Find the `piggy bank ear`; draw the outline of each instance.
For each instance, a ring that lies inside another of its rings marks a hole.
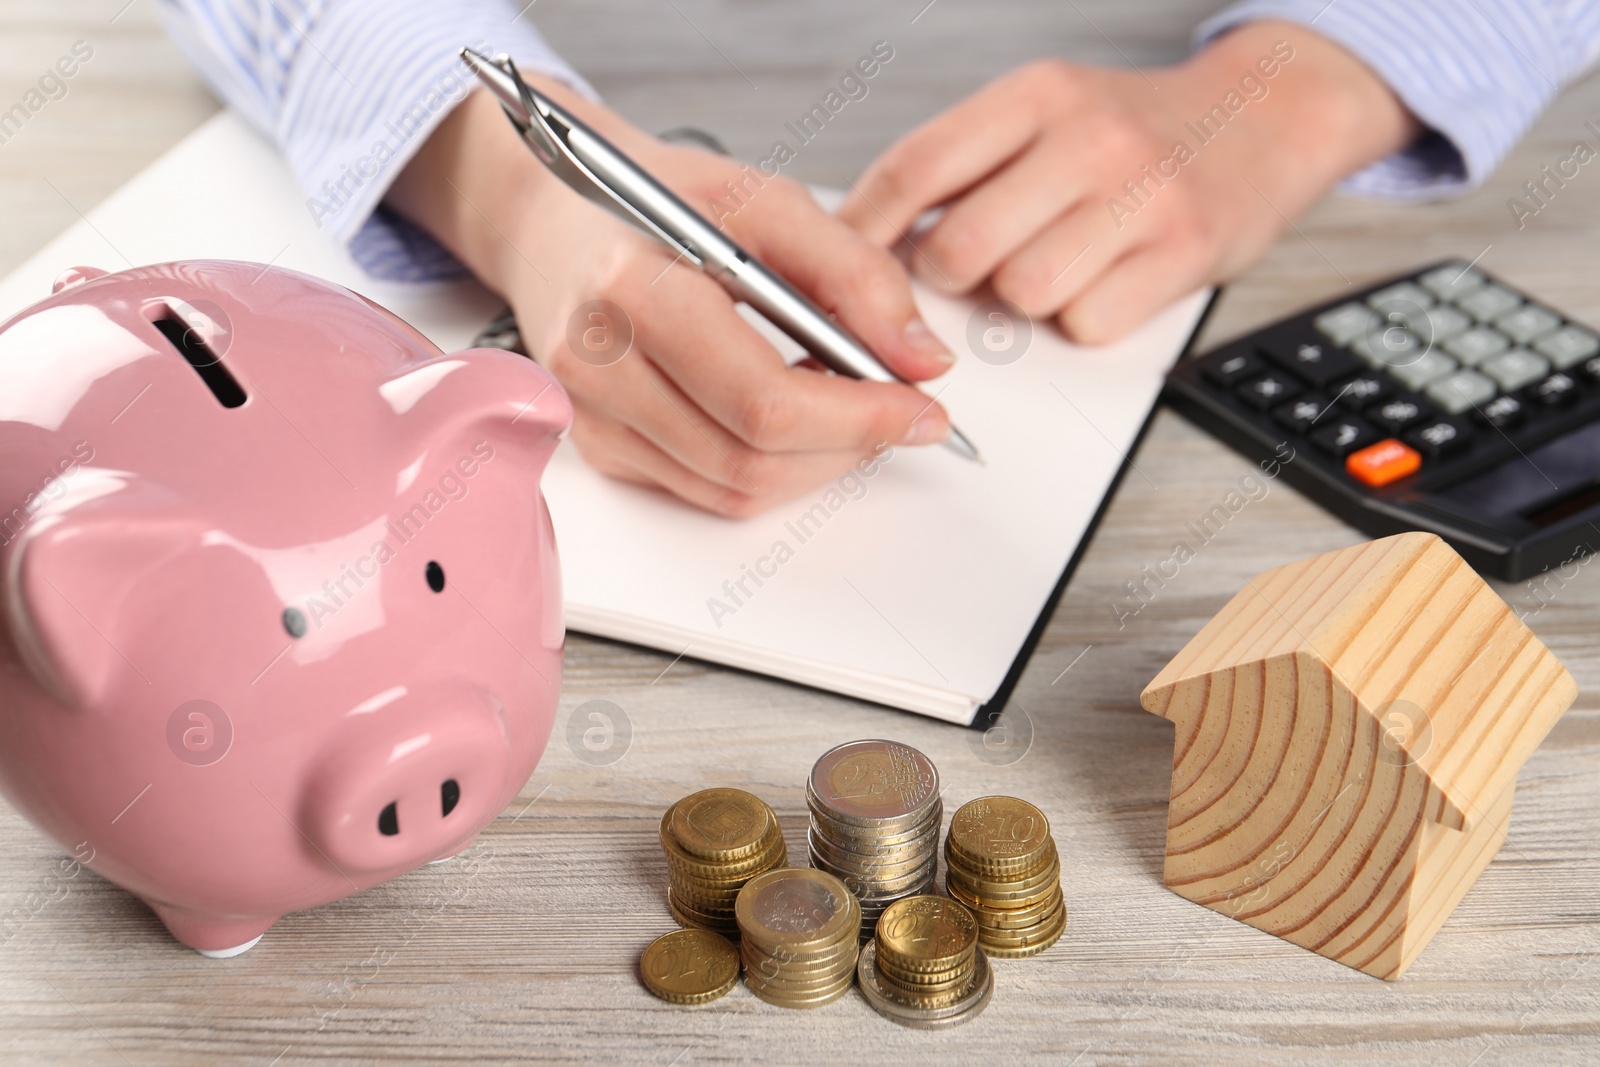
[[[417,427],[418,437],[435,440],[454,435],[481,433],[498,443],[525,444],[541,469],[572,422],[572,403],[551,374],[528,358],[498,349],[470,349],[428,361],[382,384],[379,391],[399,417]]]
[[[68,706],[85,707],[103,702],[118,670],[140,670],[124,656],[126,626],[133,621],[123,607],[136,586],[158,568],[198,542],[199,533],[189,521],[165,507],[169,494],[131,491],[76,506],[44,509],[0,554],[4,570],[4,619],[25,665],[44,688]]]

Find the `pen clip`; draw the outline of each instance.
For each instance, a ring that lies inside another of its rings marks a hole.
[[[503,108],[526,142],[543,164],[578,194],[665,245],[697,266],[702,265],[702,257],[662,228],[654,221],[612,190],[608,184],[596,176],[571,149],[569,142],[573,128],[563,123],[557,128],[558,117],[539,107],[531,88],[524,82],[510,57],[504,53],[490,60],[512,80],[528,118],[526,124],[502,102]]]

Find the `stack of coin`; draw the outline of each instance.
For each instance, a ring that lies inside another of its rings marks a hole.
[[[661,822],[660,837],[668,862],[670,881],[668,900],[674,918],[685,927],[697,927],[733,936],[739,932],[733,908],[740,889],[756,875],[787,863],[787,851],[775,813],[763,801],[746,791],[730,788],[712,788],[689,795],[668,808]]]
[[[955,812],[946,841],[947,887],[951,896],[971,908],[978,925],[978,940],[986,954],[996,957],[1024,957],[1044,951],[1059,939],[1068,920],[1060,882],[1060,861],[1045,815],[1032,805],[1012,797],[992,796],[970,801]]]
[[[882,914],[873,940],[863,950],[857,969],[862,991],[874,1008],[892,1021],[915,1028],[940,1029],[964,1022],[981,1012],[993,995],[993,975],[978,941],[979,928],[972,912],[951,898],[920,894],[894,902]]]
[[[827,752],[815,763],[806,787],[810,814],[809,847],[812,866],[837,875],[858,898],[862,915],[861,938],[871,937],[879,916],[893,901],[927,891],[934,884],[942,809],[937,771],[927,757],[909,746],[886,740],[863,740],[842,745]]]
[[[789,868],[765,872],[752,879],[739,893],[736,906],[746,984],[759,998],[782,1007],[805,1008],[821,1006],[841,997],[853,984],[859,945],[860,908],[853,896],[836,877],[814,869]]]

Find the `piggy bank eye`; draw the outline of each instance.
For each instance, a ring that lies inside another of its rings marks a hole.
[[[290,636],[297,639],[304,636],[307,631],[307,622],[302,612],[292,606],[285,609],[282,615],[282,621],[285,629]]]
[[[436,561],[431,561],[427,564],[425,573],[427,582],[430,588],[436,593],[442,592],[445,586],[445,576],[442,567]]]

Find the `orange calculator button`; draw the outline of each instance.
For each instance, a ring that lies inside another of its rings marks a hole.
[[[1417,451],[1398,440],[1389,438],[1360,450],[1347,457],[1346,466],[1350,474],[1370,487],[1381,487],[1413,473],[1421,467],[1421,456]]]

